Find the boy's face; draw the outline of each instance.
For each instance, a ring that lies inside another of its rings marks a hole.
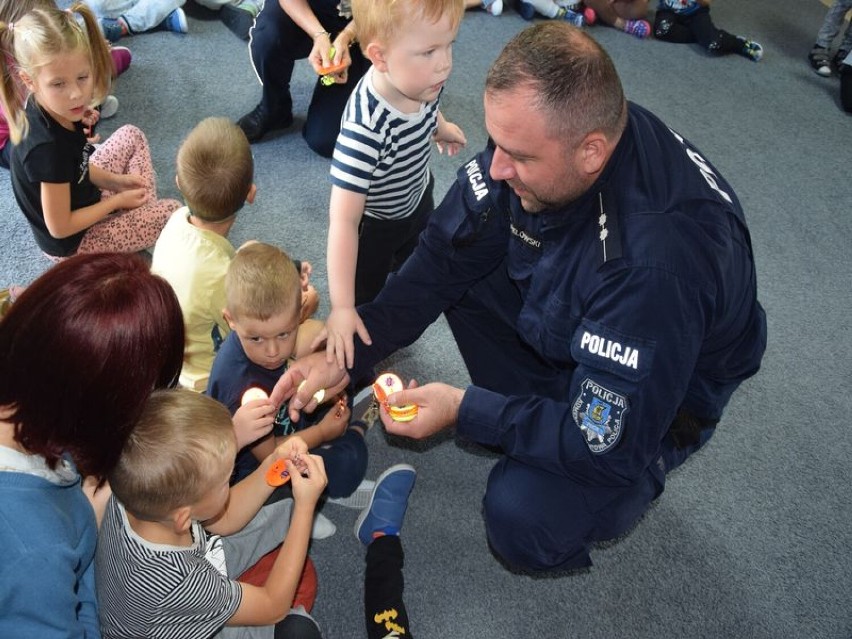
[[[267,369],[272,370],[280,368],[291,356],[295,349],[296,340],[299,323],[299,313],[297,309],[282,312],[273,316],[266,320],[261,320],[250,318],[235,318],[226,311],[224,315],[232,330],[236,333],[246,355],[252,363]]]
[[[385,65],[382,69],[395,89],[406,98],[413,101],[430,102],[437,98],[452,69],[452,46],[456,36],[457,29],[452,29],[450,17],[445,16],[434,23],[424,19],[409,19],[406,23],[395,35],[394,39],[383,47]]]

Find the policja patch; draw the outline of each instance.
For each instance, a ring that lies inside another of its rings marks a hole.
[[[601,454],[613,447],[618,441],[624,426],[624,420],[629,408],[626,398],[622,395],[608,390],[587,377],[580,385],[580,392],[572,408],[573,418],[584,435],[590,451],[595,454]]]

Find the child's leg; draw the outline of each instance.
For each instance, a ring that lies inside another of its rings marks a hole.
[[[395,629],[399,632],[399,636],[410,638],[409,620],[403,599],[404,581],[403,573],[404,555],[399,535],[384,535],[372,541],[367,548],[364,588],[364,607],[368,639],[382,639]]]
[[[144,2],[136,2],[133,7],[127,10],[121,15],[128,27],[131,33],[139,33],[155,29],[170,13],[184,4],[184,0],[148,0]]]
[[[230,579],[235,579],[253,565],[264,555],[273,549],[283,541],[288,530],[293,501],[288,498],[262,507],[245,528],[239,532],[222,538],[228,575]]]
[[[404,234],[400,234],[398,239],[394,244],[394,252],[391,267],[392,271],[398,270],[412,252],[418,243],[421,232],[425,229],[434,207],[433,189],[434,185],[434,177],[430,174],[428,185],[414,213],[408,219],[409,225]]]
[[[713,24],[708,10],[704,9],[691,16],[690,25],[698,43],[712,54],[720,55],[741,52],[745,40],[718,28]]]
[[[822,25],[817,35],[815,46],[825,48],[829,48],[837,35],[844,21],[846,13],[852,8],[852,0],[836,0],[827,12]],[[847,30],[847,37],[850,35]]]
[[[681,22],[676,13],[670,11],[658,9],[655,16],[654,31],[654,37],[659,40],[675,43],[692,43],[696,41],[695,36],[690,28]]]
[[[386,279],[392,268],[394,247],[400,233],[404,232],[408,224],[407,220],[381,220],[364,216],[359,231],[359,241],[355,280],[355,301],[356,305],[372,301],[384,285]]]
[[[349,496],[356,490],[366,474],[368,455],[367,447],[363,435],[350,426],[340,437],[310,451],[323,458],[328,480],[326,495],[331,498],[337,498]]]
[[[121,252],[134,252],[153,246],[169,217],[181,204],[175,200],[157,198],[155,174],[147,141],[141,130],[131,125],[124,125],[113,134],[92,154],[91,163],[110,172],[123,174],[134,173],[145,178],[149,199],[141,206],[135,209],[116,212],[89,228],[86,232],[78,249],[79,253],[114,251]],[[110,197],[112,193],[104,191],[102,197]]]

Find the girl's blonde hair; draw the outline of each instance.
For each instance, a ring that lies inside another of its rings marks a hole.
[[[12,142],[17,144],[27,134],[28,126],[24,106],[20,100],[17,77],[21,71],[34,79],[42,68],[59,56],[78,51],[84,51],[91,61],[94,86],[92,106],[101,103],[108,93],[114,73],[114,67],[108,45],[100,32],[96,17],[86,4],[78,1],[67,10],[61,10],[55,7],[33,9],[14,23],[0,22],[0,98],[7,117]],[[77,20],[76,15],[82,17],[82,24]]]

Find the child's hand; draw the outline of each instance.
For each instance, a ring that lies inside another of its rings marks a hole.
[[[83,130],[88,142],[92,144],[96,144],[100,141],[101,137],[100,135],[94,133],[94,128],[100,118],[100,112],[96,109],[85,109],[81,122],[83,125]]]
[[[148,200],[149,196],[147,189],[141,188],[126,190],[117,193],[109,199],[109,202],[115,206],[114,210],[128,210],[137,208],[143,204]]]
[[[269,399],[256,399],[248,402],[240,407],[235,413],[232,420],[237,441],[237,449],[239,450],[265,436],[272,430],[276,409]]]
[[[294,460],[308,453],[308,447],[305,441],[297,435],[291,435],[285,439],[282,443],[278,444],[272,456],[273,460],[279,459]]]
[[[327,477],[324,467],[323,459],[317,455],[303,454],[295,461],[287,460],[287,468],[290,475],[294,500],[298,503],[306,503],[315,504],[327,485]]]
[[[329,363],[336,361],[340,368],[352,368],[354,359],[354,343],[353,336],[356,332],[365,344],[371,345],[371,338],[355,308],[338,308],[332,310],[327,319],[325,328],[313,343],[321,343],[321,339],[327,339],[326,350],[326,358]]]
[[[351,414],[347,401],[347,397],[345,393],[341,393],[338,397],[334,406],[332,406],[323,418],[317,425],[320,429],[323,441],[326,442],[336,439],[344,433],[348,425]]]
[[[466,144],[466,138],[462,130],[458,126],[450,122],[444,121],[438,124],[434,138],[435,142],[440,153],[445,153],[451,157],[460,152]]]
[[[303,292],[307,291],[309,286],[309,279],[312,273],[312,265],[307,261],[301,261],[300,266],[300,282],[301,288]]]
[[[303,290],[302,295],[300,317],[300,324],[311,318],[316,312],[319,306],[319,295],[313,286],[309,284],[305,290]],[[312,345],[310,350],[314,350],[318,347]]]

